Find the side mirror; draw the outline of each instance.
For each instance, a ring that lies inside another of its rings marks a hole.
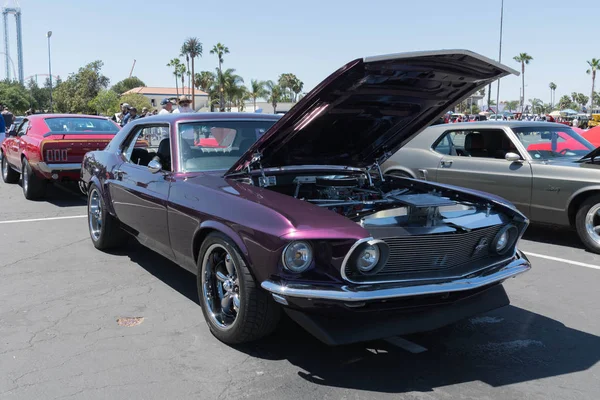
[[[159,161],[152,159],[148,164],[148,168],[152,174],[157,173],[162,170],[162,165]]]
[[[509,152],[505,154],[505,159],[510,162],[517,162],[521,160],[521,158],[519,154],[513,152]]]

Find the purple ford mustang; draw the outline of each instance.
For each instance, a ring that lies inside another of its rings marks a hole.
[[[326,344],[341,344],[430,330],[509,304],[502,282],[530,269],[530,262],[515,248],[529,221],[507,201],[481,192],[382,174],[381,163],[452,106],[490,82],[515,71],[469,51],[433,51],[357,59],[338,70],[308,94],[284,116],[238,113],[176,114],[143,118],[125,126],[104,150],[87,153],[80,173],[88,194],[89,231],[94,246],[102,250],[121,244],[125,231],[149,248],[196,274],[201,307],[210,330],[218,339],[231,344],[255,340],[273,331],[283,311]],[[165,136],[156,151],[135,148],[136,138],[160,130]]]

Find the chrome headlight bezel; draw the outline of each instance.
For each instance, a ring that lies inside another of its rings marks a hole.
[[[311,245],[308,241],[299,240],[297,241],[293,241],[287,244],[282,252],[281,258],[283,267],[288,271],[294,273],[298,274],[304,272],[309,269],[313,262],[314,256],[313,249]],[[290,265],[288,257],[288,252],[293,251],[298,251],[298,249],[292,250],[297,246],[303,247],[306,251],[306,258],[301,266]]]

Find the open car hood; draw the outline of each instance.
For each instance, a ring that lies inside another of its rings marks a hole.
[[[580,157],[579,161],[583,161],[589,159],[594,159],[599,157],[600,155],[600,146],[599,146],[581,158]]]
[[[512,73],[518,75],[517,71],[475,53],[464,50],[442,50],[377,56],[354,60],[332,74],[310,92],[275,124],[233,165],[228,174],[241,171],[258,159],[263,168],[299,165],[337,165],[363,168],[389,157],[417,134],[455,105],[491,82]]]

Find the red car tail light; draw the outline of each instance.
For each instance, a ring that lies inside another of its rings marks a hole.
[[[68,159],[68,150],[64,149],[50,149],[45,151],[45,161],[48,162],[66,162]]]

